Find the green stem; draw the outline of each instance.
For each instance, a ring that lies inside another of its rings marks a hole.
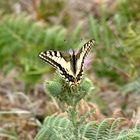
[[[71,121],[72,125],[72,129],[74,136],[75,134],[75,139],[78,140],[79,140],[79,134],[78,130],[79,126],[78,125],[77,114],[76,109],[76,105],[74,106],[72,106],[68,108],[68,116],[70,121]]]

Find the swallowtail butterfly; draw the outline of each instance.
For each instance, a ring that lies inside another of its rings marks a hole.
[[[52,66],[56,68],[65,79],[67,81],[70,83],[70,86],[75,86],[79,84],[81,79],[83,75],[83,67],[84,61],[87,55],[91,49],[91,48],[95,43],[94,39],[90,40],[79,50],[77,54],[76,53],[74,50],[71,54],[63,52],[55,51],[50,50],[50,51],[41,52],[39,55],[39,57],[48,63]]]

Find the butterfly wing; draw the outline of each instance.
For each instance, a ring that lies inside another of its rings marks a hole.
[[[90,51],[92,46],[95,44],[95,40],[91,39],[93,40],[90,40],[85,44],[84,45],[79,51],[77,55],[76,54],[77,64],[77,70],[76,74],[77,80],[78,81],[82,78],[83,72],[83,67],[84,61],[86,57]]]
[[[71,55],[67,53],[56,51],[49,51],[41,52],[39,55],[40,58],[47,62],[58,70],[62,76],[63,77],[72,84],[75,83],[79,83],[81,78],[82,78],[83,72],[83,65],[85,58],[89,52],[91,48],[95,43],[95,41],[94,40],[90,40],[79,50],[78,54],[75,55],[74,51],[73,54],[74,55]]]
[[[39,55],[40,58],[44,60],[44,61],[48,63],[52,66],[58,70],[59,70],[60,74],[67,79],[68,79],[68,75],[69,75],[72,73],[69,71],[71,66],[70,65],[70,55],[67,53],[56,51],[44,51],[46,52],[41,52]]]

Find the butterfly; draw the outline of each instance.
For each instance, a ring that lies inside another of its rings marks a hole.
[[[84,61],[86,57],[90,51],[92,47],[95,43],[95,40],[93,39],[91,40],[90,40],[85,44],[83,46],[77,53],[74,51],[72,51],[72,54],[71,54],[64,52],[48,50],[49,51],[41,52],[39,55],[39,57],[52,66],[58,70],[60,74],[65,80],[69,82],[70,86],[77,86],[80,82],[82,78],[83,75]]]

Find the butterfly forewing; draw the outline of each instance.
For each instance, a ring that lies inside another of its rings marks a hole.
[[[65,74],[67,74],[69,69],[70,69],[70,65],[69,56],[70,58],[69,53],[67,56],[62,53],[58,51],[44,51],[46,52],[41,52],[39,55],[40,58],[47,62],[58,70],[59,70],[60,73],[63,77],[67,75]]]
[[[90,52],[91,48],[95,43],[95,41],[93,40],[88,41],[85,45],[84,43],[84,45],[79,51],[77,55],[76,54],[77,64],[77,71],[76,75],[78,76],[78,74],[82,75],[83,69],[83,67],[84,61],[89,52]]]

